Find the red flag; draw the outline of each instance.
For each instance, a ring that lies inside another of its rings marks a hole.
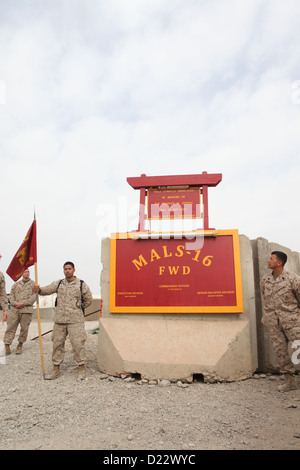
[[[25,270],[29,267],[33,265],[37,262],[37,255],[36,232],[36,220],[34,220],[25,237],[21,245],[10,264],[6,272],[11,278],[15,281],[19,280]]]

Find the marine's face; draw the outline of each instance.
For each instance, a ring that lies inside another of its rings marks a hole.
[[[30,272],[29,269],[26,269],[23,273],[23,278],[25,281],[29,280],[30,276]]]
[[[282,263],[275,254],[271,254],[269,259],[268,262],[268,268],[273,270],[281,266],[282,264]]]
[[[64,266],[64,273],[66,278],[69,279],[73,277],[75,272],[75,268],[71,267],[73,266],[68,264]]]

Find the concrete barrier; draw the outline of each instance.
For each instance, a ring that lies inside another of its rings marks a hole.
[[[245,235],[239,235],[244,310],[242,314],[229,313],[189,314],[113,313],[109,311],[110,257],[110,238],[102,239],[102,252],[101,257],[103,268],[101,275],[101,292],[103,303],[103,312],[99,324],[98,347],[97,355],[99,370],[112,375],[137,374],[146,379],[192,380],[194,375],[201,376],[205,382],[232,381],[244,379],[251,376],[257,370],[257,348],[254,279],[251,242]]]

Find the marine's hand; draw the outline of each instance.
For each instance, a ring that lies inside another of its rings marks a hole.
[[[4,324],[4,322],[8,320],[8,312],[6,309],[4,312],[3,310],[3,315],[2,324]]]

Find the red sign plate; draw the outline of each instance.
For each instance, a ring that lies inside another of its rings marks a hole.
[[[200,201],[200,187],[193,187],[195,188],[171,189],[149,189],[147,195],[147,215],[148,219],[183,219],[201,218]]]
[[[184,239],[132,239],[132,234],[117,234],[111,241],[110,305],[110,312],[175,312],[197,313],[204,312],[243,312],[238,232],[236,230],[226,231],[219,230],[216,237],[208,236],[204,238],[203,246],[200,250],[195,241]]]

